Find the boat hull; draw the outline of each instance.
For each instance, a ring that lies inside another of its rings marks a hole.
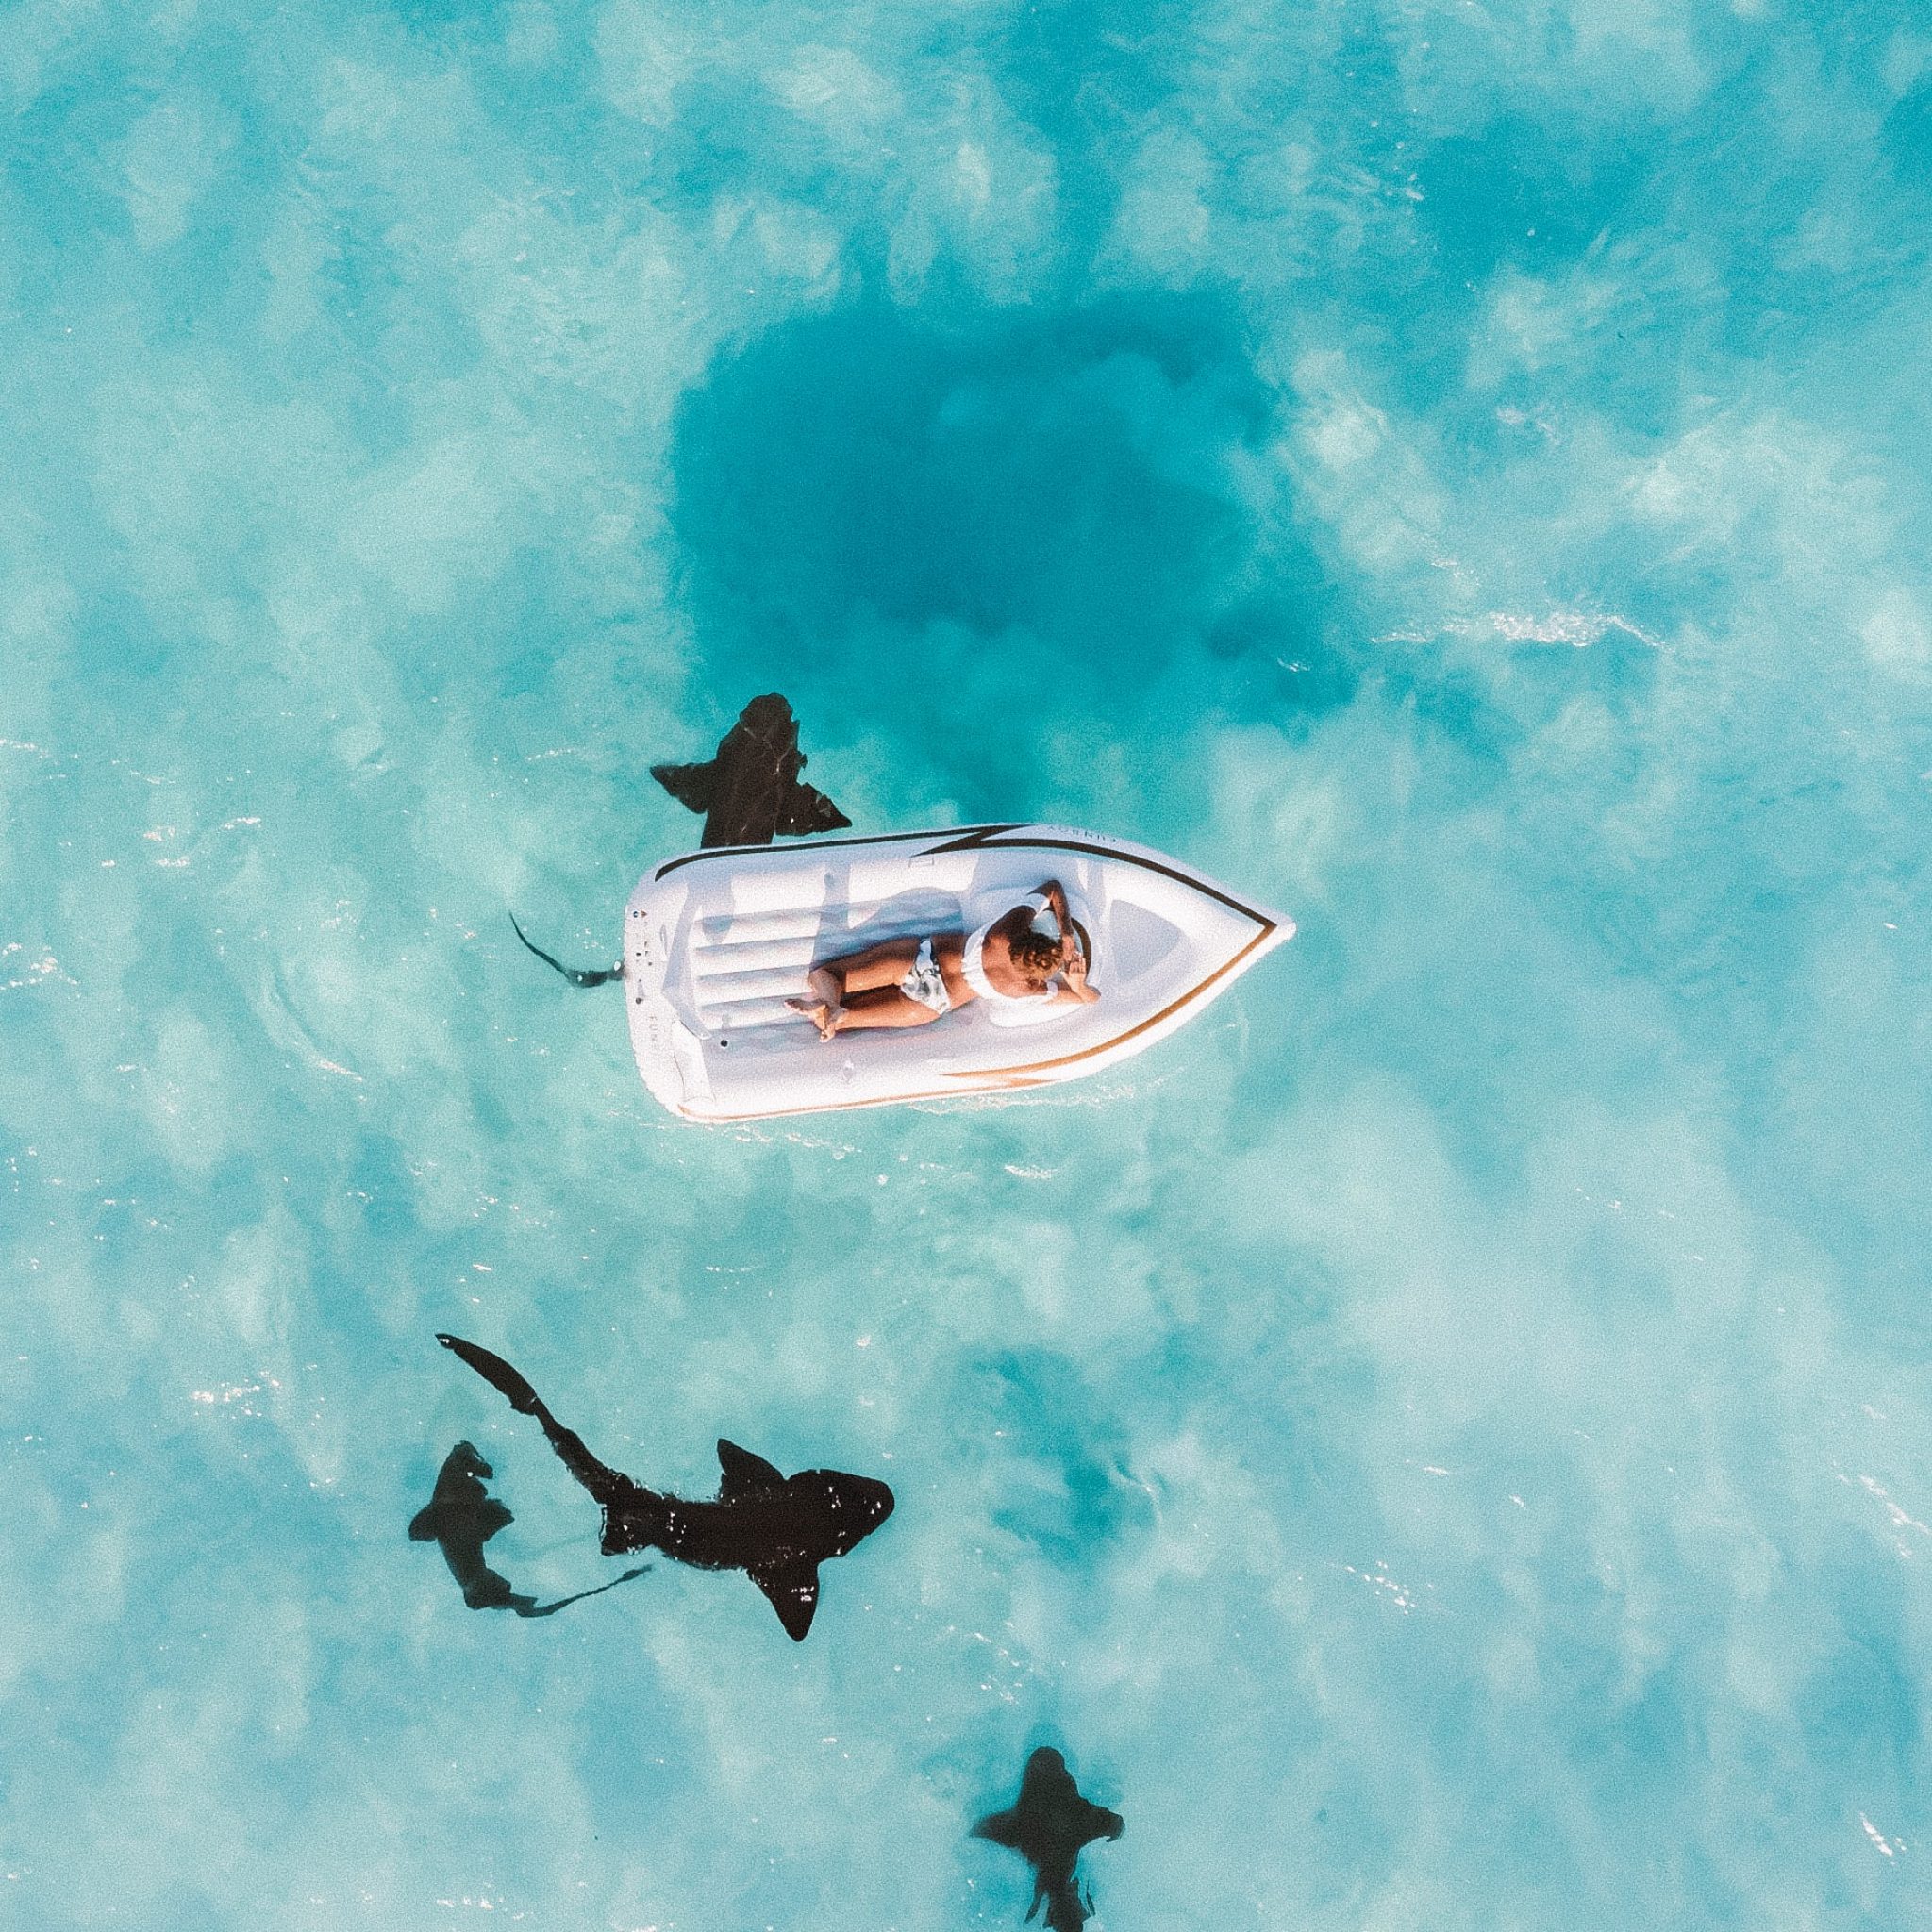
[[[1232,892],[1175,859],[1132,843],[1050,824],[1004,824],[692,852],[660,865],[640,881],[626,909],[624,949],[627,1010],[639,1069],[655,1097],[683,1119],[715,1123],[989,1092],[1013,1092],[1091,1074],[1118,1064],[1182,1025],[1294,930],[1293,923]],[[1073,915],[1090,937],[1096,1004],[1008,1009],[975,1001],[928,1026],[845,1033],[828,1044],[784,1002],[802,991],[809,966],[897,937],[968,929],[998,915],[1051,877],[1063,883]]]

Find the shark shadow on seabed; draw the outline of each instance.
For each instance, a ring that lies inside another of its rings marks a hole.
[[[1020,1794],[1011,1808],[983,1817],[973,1826],[973,1835],[1019,1852],[1035,1870],[1036,1890],[1025,1919],[1029,1924],[1044,1903],[1046,1932],[1080,1932],[1092,1909],[1091,1899],[1079,1887],[1076,1869],[1081,1851],[1091,1842],[1120,1839],[1125,1823],[1118,1813],[1091,1803],[1081,1795],[1060,1752],[1047,1746],[1033,1751],[1024,1769]]]
[[[891,1491],[883,1482],[833,1470],[809,1470],[786,1477],[771,1462],[721,1438],[716,1444],[722,1474],[720,1495],[713,1501],[692,1501],[654,1491],[599,1461],[576,1434],[559,1424],[522,1374],[499,1357],[460,1338],[440,1333],[437,1339],[506,1397],[517,1411],[537,1419],[560,1460],[603,1509],[605,1555],[654,1548],[681,1563],[712,1570],[743,1569],[772,1605],[790,1637],[802,1641],[811,1625],[819,1599],[819,1565],[849,1552],[886,1520],[894,1507]]]
[[[483,1488],[494,1472],[469,1441],[461,1440],[450,1451],[438,1474],[432,1499],[411,1521],[408,1533],[412,1541],[436,1541],[470,1609],[505,1608],[525,1618],[547,1617],[569,1606],[646,1574],[650,1565],[635,1567],[610,1582],[544,1604],[532,1595],[514,1591],[507,1578],[490,1568],[483,1554],[486,1543],[515,1520],[510,1509]]]

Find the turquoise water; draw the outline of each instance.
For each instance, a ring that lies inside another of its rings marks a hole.
[[[158,4],[16,0],[0,17],[0,1158],[6,1162],[0,1911],[24,1927],[935,1928],[1018,1924],[1031,1891],[1020,1860],[966,1834],[1050,1742],[1127,1830],[1084,1861],[1106,1928],[1902,1927],[1932,1905],[1928,900],[1932,27],[1910,3],[1163,5]],[[750,694],[793,701],[818,781],[864,829],[1051,816],[1157,844],[1295,914],[1302,933],[1194,1026],[1112,1076],[1034,1101],[697,1131],[657,1110],[634,1075],[616,997],[572,992],[516,947],[506,908],[568,958],[608,962],[633,878],[696,833],[645,768],[704,754]],[[591,1509],[525,1423],[433,1343],[443,1327],[503,1350],[608,1459],[652,1484],[710,1494],[714,1439],[889,1479],[897,1513],[826,1573],[817,1625],[795,1648],[746,1581],[669,1566],[541,1623],[473,1611],[408,1524],[458,1438],[477,1443],[516,1519],[488,1552],[519,1590],[559,1595],[608,1580]]]

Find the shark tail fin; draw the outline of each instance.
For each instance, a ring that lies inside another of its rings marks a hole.
[[[518,1412],[541,1418],[546,1411],[529,1382],[508,1363],[491,1352],[454,1335],[438,1331],[436,1339],[499,1391]]]
[[[532,1598],[513,1599],[511,1606],[519,1616],[529,1618],[547,1617],[573,1604],[583,1601],[645,1574],[653,1567],[647,1564],[630,1569],[610,1582],[539,1606]]]
[[[577,969],[566,966],[530,941],[511,911],[511,923],[522,943],[535,956],[549,965],[575,986],[582,988],[593,988],[624,977],[623,963],[609,969]]]

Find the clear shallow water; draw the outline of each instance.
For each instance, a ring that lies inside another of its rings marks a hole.
[[[1108,1927],[1898,1926],[1927,1907],[1927,824],[1932,723],[1925,369],[1932,40],[1908,8],[1176,8],[164,7],[147,15],[26,0],[2,19],[0,964],[5,1304],[0,1887],[22,1925],[915,1927],[1016,1924],[1028,1897],[1020,1862],[964,1835],[1050,1740],[1128,1827],[1087,1866]],[[1128,1075],[1015,1108],[878,1113],[718,1135],[674,1124],[636,1083],[615,1002],[568,993],[514,945],[506,907],[573,958],[608,958],[633,876],[694,833],[644,768],[704,751],[747,695],[777,687],[799,708],[815,778],[865,827],[1055,815],[1166,846],[1295,913],[1302,937]],[[898,1513],[826,1575],[818,1626],[796,1650],[745,1581],[670,1568],[540,1624],[473,1612],[408,1524],[458,1437],[479,1444],[518,1520],[489,1551],[521,1590],[601,1582],[592,1512],[525,1424],[432,1343],[442,1326],[503,1348],[604,1454],[647,1481],[708,1493],[713,1438],[888,1477]]]

